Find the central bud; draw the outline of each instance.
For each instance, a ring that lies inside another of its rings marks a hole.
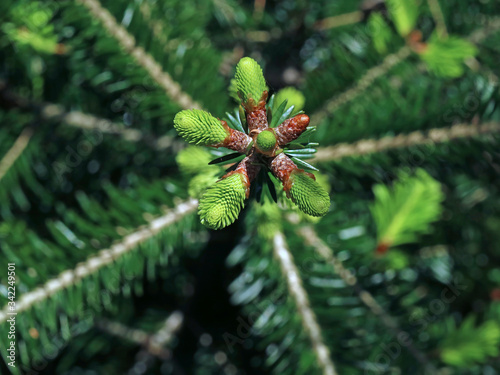
[[[277,146],[277,140],[275,135],[273,131],[268,129],[260,132],[257,136],[255,140],[255,145],[258,150],[259,151],[264,154],[269,155],[273,154],[275,149]]]

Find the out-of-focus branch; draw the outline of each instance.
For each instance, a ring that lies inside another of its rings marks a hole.
[[[61,105],[50,103],[41,103],[23,98],[13,93],[7,89],[5,83],[0,80],[0,108],[10,109],[14,108],[18,108],[24,111],[28,111],[39,114],[40,118],[47,121],[54,121],[77,128],[84,130],[98,131],[104,134],[114,134],[119,136],[128,141],[135,142],[141,141],[145,143],[150,147],[156,149],[165,149],[171,147],[183,147],[183,143],[176,142],[175,138],[170,136],[163,136],[157,139],[151,135],[145,134],[138,129],[126,128],[121,124],[113,122],[110,120],[79,111],[68,111]]]
[[[345,283],[354,289],[362,302],[366,305],[373,314],[380,318],[383,324],[392,331],[395,338],[404,333],[400,328],[396,320],[388,314],[380,304],[376,300],[373,295],[360,286],[356,277],[352,272],[345,268],[342,262],[334,255],[332,250],[319,238],[317,234],[311,226],[304,226],[298,229],[298,233],[302,236],[306,244],[313,247],[318,254],[329,264],[333,267],[334,271],[343,279]],[[417,360],[434,374],[435,370],[427,356],[411,343],[406,347],[416,360]],[[289,216],[288,220],[297,225],[297,220],[293,217]]]
[[[273,246],[274,256],[278,261],[290,295],[293,299],[305,330],[313,346],[313,350],[316,355],[318,363],[324,375],[337,375],[334,364],[331,359],[328,347],[325,345],[316,316],[311,308],[307,293],[303,286],[299,272],[294,262],[293,257],[288,248],[283,234],[278,232],[274,235],[273,242]]]
[[[94,256],[76,266],[76,268],[64,271],[58,276],[48,281],[42,286],[23,294],[16,303],[16,311],[18,314],[41,302],[50,298],[58,292],[66,289],[82,279],[94,274],[102,268],[114,262],[135,249],[141,244],[160,233],[164,229],[180,220],[187,215],[195,211],[198,205],[198,201],[193,199],[177,204],[176,208],[164,215],[153,220],[145,227],[138,228],[138,229],[110,247],[100,251]],[[9,316],[8,305],[2,310],[0,310],[0,323],[6,321]]]
[[[85,6],[91,15],[98,20],[111,36],[115,38],[124,51],[131,55],[138,65],[145,69],[151,77],[158,85],[164,89],[168,97],[182,108],[187,109],[201,109],[201,106],[191,98],[191,96],[184,92],[178,83],[174,81],[168,73],[164,71],[159,63],[141,47],[136,45],[135,39],[124,27],[120,25],[109,11],[103,7],[101,3],[97,0],[74,0]]]
[[[436,24],[436,30],[439,36],[445,38],[448,36],[448,33],[444,16],[441,7],[439,3],[439,0],[427,0],[428,5],[432,15]]]
[[[33,129],[29,127],[24,129],[15,141],[11,148],[7,152],[0,161],[0,182],[5,175],[6,175],[8,171],[16,161],[20,157],[27,146],[33,134]]]
[[[481,124],[459,124],[446,128],[437,128],[426,131],[417,131],[406,134],[401,134],[393,137],[389,136],[378,139],[367,139],[348,144],[344,143],[317,149],[318,151],[313,160],[318,162],[325,162],[337,160],[347,157],[358,156],[375,153],[389,151],[387,150],[406,148],[419,145],[436,144],[448,142],[455,139],[472,138],[486,134],[496,133],[500,132],[500,123],[496,122],[489,122]]]
[[[360,22],[363,18],[363,11],[355,11],[353,12],[329,17],[318,21],[314,25],[315,30],[325,30],[339,27]]]
[[[171,356],[171,352],[165,347],[170,343],[172,339],[182,326],[184,318],[183,314],[179,311],[174,311],[165,321],[162,327],[155,333],[151,334],[139,329],[134,329],[117,322],[114,322],[104,319],[99,320],[96,324],[97,327],[103,331],[112,335],[137,344],[143,346],[146,351],[151,355],[164,359],[169,359]]]
[[[376,79],[386,74],[394,67],[409,57],[411,53],[410,47],[404,46],[396,53],[386,56],[382,63],[370,69],[359,79],[355,85],[338,95],[327,101],[323,107],[311,116],[311,124],[318,125],[329,115],[336,111],[340,107],[358,97],[368,88],[369,88]]]

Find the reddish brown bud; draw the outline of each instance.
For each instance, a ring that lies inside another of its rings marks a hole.
[[[214,147],[225,147],[238,152],[246,154],[248,149],[248,147],[252,140],[248,135],[237,130],[233,129],[228,126],[226,121],[221,121],[223,126],[230,134],[221,142]]]
[[[296,139],[304,132],[309,124],[310,120],[309,116],[303,114],[299,114],[292,118],[285,121],[275,129],[275,133],[277,137],[278,144],[282,147]]]
[[[250,136],[253,136],[252,131],[261,131],[267,129],[268,127],[267,115],[265,106],[267,100],[268,92],[264,91],[262,96],[259,102],[257,103],[252,99],[243,104],[246,114],[247,123]]]

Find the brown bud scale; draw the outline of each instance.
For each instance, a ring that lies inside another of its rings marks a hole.
[[[280,125],[274,129],[278,142],[278,144],[282,147],[296,139],[304,132],[309,124],[310,120],[308,115],[303,114],[299,114],[292,118],[285,121]]]
[[[252,99],[248,100],[246,103],[242,103],[246,112],[246,116],[248,127],[249,132],[252,137],[252,133],[259,132],[268,128],[267,114],[265,106],[267,100],[268,92],[264,91],[262,96],[259,102],[257,103]]]
[[[214,145],[214,147],[225,147],[232,150],[242,153],[246,154],[248,147],[252,140],[248,135],[237,130],[233,129],[228,126],[226,121],[220,121],[226,130],[229,134],[223,141],[218,144]]]

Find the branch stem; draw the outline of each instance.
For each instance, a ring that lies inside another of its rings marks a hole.
[[[383,152],[394,149],[398,149],[421,145],[436,144],[444,143],[457,139],[464,139],[476,137],[487,134],[497,133],[500,132],[500,123],[496,122],[488,122],[481,124],[459,124],[446,128],[435,128],[425,132],[421,131],[417,131],[406,134],[401,134],[394,137],[389,136],[378,139],[367,139],[348,144],[344,143],[317,149],[318,151],[313,160],[317,162],[327,162],[341,159],[347,157],[351,157]]]
[[[294,262],[293,257],[288,248],[284,237],[282,233],[278,231],[274,236],[273,241],[273,246],[274,256],[279,262],[282,273],[285,278],[289,293],[293,299],[305,329],[313,346],[313,350],[324,375],[337,375],[335,367],[330,357],[330,352],[323,339],[316,315],[311,308],[307,293],[303,286],[299,272]]]
[[[94,256],[84,262],[77,265],[74,269],[64,271],[58,276],[48,281],[42,286],[37,288],[22,295],[16,303],[16,312],[20,313],[41,302],[50,298],[58,292],[66,289],[83,279],[93,274],[102,268],[114,262],[121,257],[137,248],[140,244],[157,235],[162,230],[178,221],[190,213],[196,210],[198,204],[197,200],[191,199],[177,205],[176,208],[165,215],[151,221],[147,227],[139,229],[123,238],[123,240],[113,245],[109,248],[101,250]],[[9,309],[6,305],[0,312],[0,323],[5,322],[8,318]]]

